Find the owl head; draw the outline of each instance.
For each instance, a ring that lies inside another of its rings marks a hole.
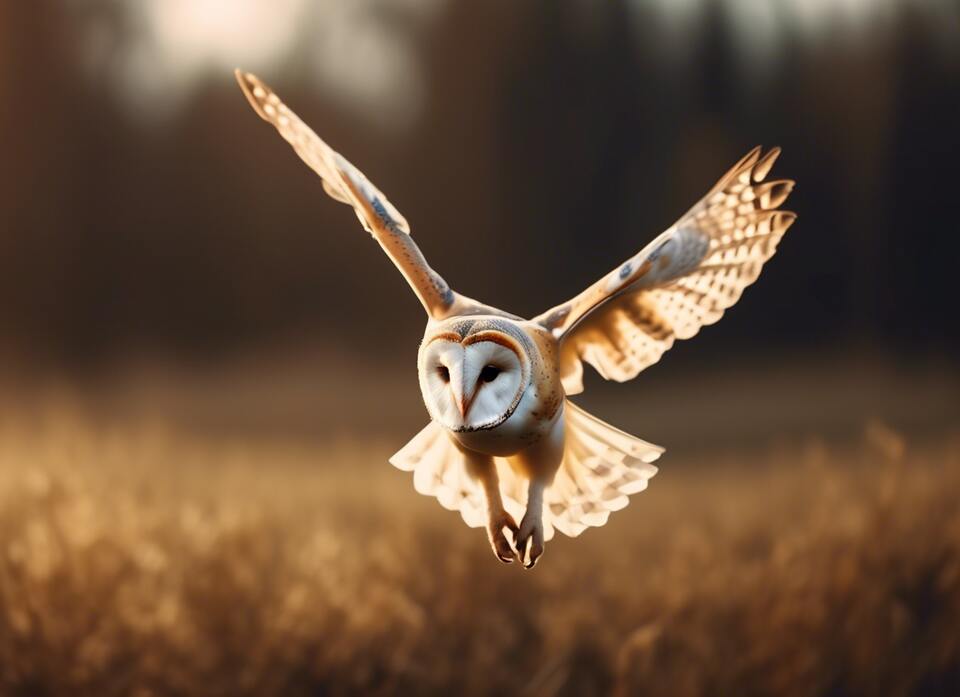
[[[454,432],[475,431],[496,427],[510,417],[518,405],[530,381],[530,365],[529,352],[523,341],[506,327],[486,322],[473,324],[460,322],[427,333],[420,348],[418,364],[420,385],[424,401],[432,419]]]

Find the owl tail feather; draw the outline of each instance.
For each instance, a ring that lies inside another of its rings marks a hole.
[[[468,475],[465,456],[454,444],[444,428],[432,421],[388,461],[399,469],[414,472],[414,486],[417,492],[424,495],[435,496],[443,507],[449,510],[458,511],[466,524],[471,527],[483,527],[487,520],[485,501],[480,485]]]
[[[652,463],[660,457],[664,449],[623,432],[588,413],[567,399],[564,408],[565,430],[565,449],[563,459],[552,485],[545,493],[545,516],[556,530],[575,538],[588,527],[598,527],[605,524],[611,512],[624,508],[629,502],[628,496],[645,490],[648,480],[659,471]]]
[[[552,539],[555,530],[574,538],[587,528],[605,525],[611,512],[626,507],[629,495],[643,491],[658,469],[651,464],[663,453],[664,449],[634,437],[598,419],[568,400],[564,406],[565,446],[563,458],[552,485],[544,493],[544,524],[545,540]],[[481,485],[468,475],[464,455],[453,443],[445,429],[435,422],[431,422],[389,460],[399,470],[412,471],[415,489],[422,494],[436,497],[443,507],[458,512],[469,527],[483,527],[488,519]],[[504,458],[496,458],[503,504],[514,519],[521,520],[525,510],[525,483]]]

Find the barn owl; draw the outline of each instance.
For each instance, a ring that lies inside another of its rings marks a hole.
[[[328,146],[254,74],[236,71],[241,88],[258,115],[273,125],[317,175],[329,196],[352,207],[360,221],[402,273],[427,312],[427,324],[418,354],[419,385],[431,422],[389,460],[399,469],[412,472],[416,491],[435,496],[445,508],[459,512],[467,526],[485,528],[494,554],[503,562],[519,561],[526,569],[534,566],[556,530],[574,538],[587,528],[605,525],[610,513],[627,506],[629,496],[645,489],[663,449],[626,433],[589,414],[568,398],[581,392],[584,361],[606,379],[624,382],[656,362],[675,340],[693,337],[702,326],[715,323],[757,277],[796,215],[779,209],[794,186],[790,180],[765,181],[780,151],[755,148],[729,170],[703,199],[649,244],[578,295],[532,319],[522,318],[456,293],[428,264],[411,235],[407,220],[357,168]]]

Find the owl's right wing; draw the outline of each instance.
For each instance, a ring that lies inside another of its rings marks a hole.
[[[780,151],[777,147],[764,154],[757,147],[726,173],[702,200],[645,248],[571,300],[535,318],[560,340],[560,375],[567,395],[582,392],[582,361],[590,363],[606,379],[624,382],[659,360],[676,340],[693,337],[701,327],[716,322],[740,297],[744,289],[756,280],[764,263],[774,254],[778,243],[797,216],[791,212],[778,210],[793,188],[792,180],[764,181]]]
[[[404,276],[431,318],[440,319],[458,313],[464,305],[475,304],[471,300],[455,293],[438,273],[431,268],[411,236],[408,222],[363,173],[330,147],[291,110],[287,107],[271,89],[255,75],[236,70],[235,75],[245,95],[257,114],[274,126],[283,138],[287,140],[305,163],[322,178],[324,190],[335,200],[351,205],[363,226],[378,242]]]

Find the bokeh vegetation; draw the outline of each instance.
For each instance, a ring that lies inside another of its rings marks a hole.
[[[0,693],[14,695],[247,695],[368,694],[948,695],[960,688],[960,439],[955,435],[912,442],[878,422],[846,445],[818,441],[667,459],[653,485],[605,528],[550,543],[542,564],[530,573],[496,563],[482,535],[412,490],[407,476],[385,464],[394,444],[201,434],[148,423],[107,426],[66,405],[53,404],[28,421],[6,412],[0,435]]]

